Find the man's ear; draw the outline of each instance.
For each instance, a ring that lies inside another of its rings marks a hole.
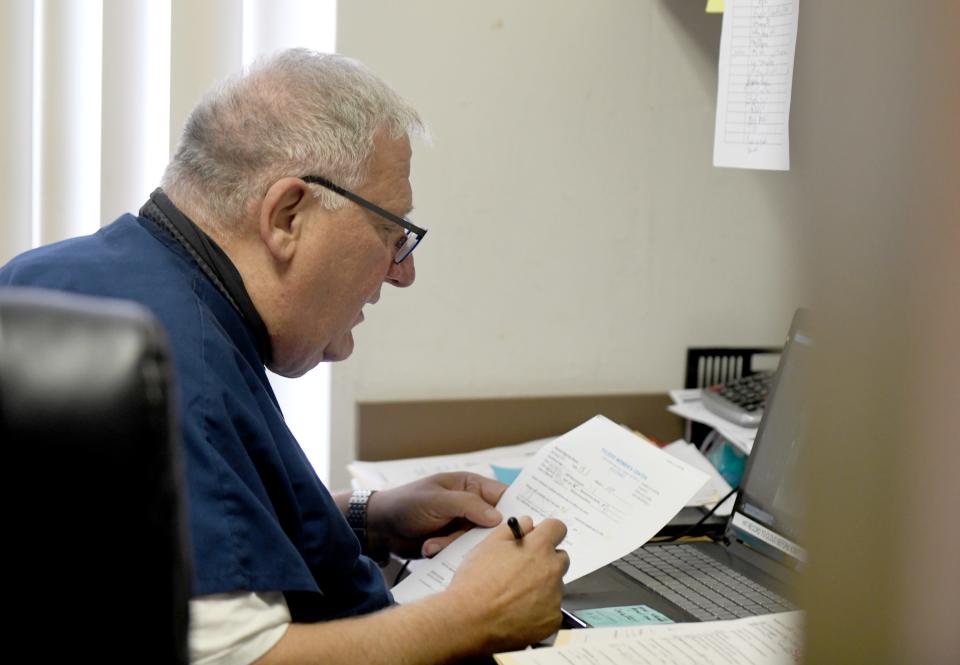
[[[259,234],[262,241],[276,261],[285,263],[290,261],[293,257],[300,239],[302,230],[301,226],[302,218],[297,215],[315,202],[308,185],[298,178],[288,177],[276,181],[267,191],[261,203],[259,211]]]

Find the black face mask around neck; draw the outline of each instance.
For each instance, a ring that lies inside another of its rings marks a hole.
[[[139,212],[140,216],[151,221],[182,245],[208,278],[242,317],[254,336],[262,362],[266,365],[272,360],[272,349],[267,328],[249,296],[240,274],[226,253],[206,234],[174,205],[161,188],[156,188]]]

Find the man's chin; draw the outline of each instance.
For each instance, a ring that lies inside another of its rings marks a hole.
[[[347,359],[352,354],[354,347],[354,341],[351,332],[348,333],[336,341],[327,346],[324,350],[323,361],[335,362]]]
[[[298,378],[306,374],[327,358],[321,360],[315,360],[311,362],[303,362],[286,366],[281,366],[274,364],[267,365],[268,369],[275,374],[290,379]]]
[[[309,372],[322,362],[328,362],[344,360],[352,354],[354,346],[353,335],[349,333],[324,347],[321,356],[304,353],[305,349],[300,349],[298,353],[289,354],[279,357],[275,354],[273,361],[267,364],[268,369],[278,375],[287,378],[297,378]]]

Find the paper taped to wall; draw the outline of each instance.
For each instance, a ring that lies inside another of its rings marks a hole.
[[[789,119],[799,6],[799,0],[728,0],[724,11],[720,51],[714,150],[714,166],[758,169],[789,170]]]

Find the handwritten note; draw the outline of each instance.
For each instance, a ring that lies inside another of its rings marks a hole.
[[[780,170],[789,170],[789,119],[799,7],[799,0],[727,0],[722,25],[714,151],[714,166],[725,167]]]
[[[536,524],[549,517],[561,519],[569,529],[561,547],[570,554],[571,565],[563,581],[569,582],[602,567],[641,546],[672,518],[707,481],[705,474],[665,453],[639,436],[601,416],[597,416],[542,448],[502,496],[497,507],[503,515],[530,515]],[[396,600],[403,604],[446,589],[466,554],[489,534],[490,529],[473,529],[460,537],[433,559],[421,566],[392,590]]]

